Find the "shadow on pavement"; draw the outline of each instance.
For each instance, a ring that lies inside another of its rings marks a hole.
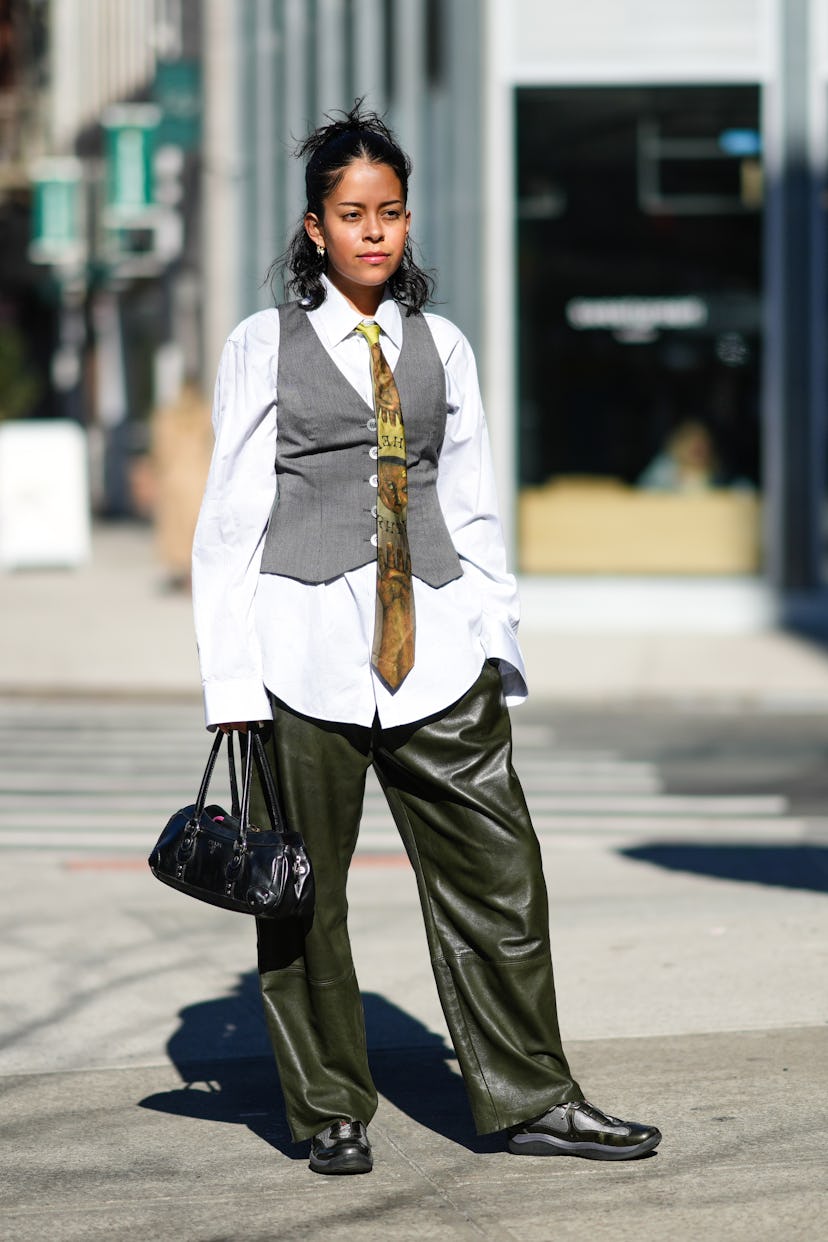
[[[786,845],[700,844],[695,843],[654,842],[618,851],[622,856],[638,861],[651,863],[667,869],[695,873],[722,879],[818,892],[828,892],[828,848],[816,846]]]
[[[243,1124],[264,1141],[292,1159],[306,1159],[307,1144],[293,1144],[287,1123],[275,1065],[269,1051],[260,1004],[256,971],[241,976],[235,994],[189,1006],[180,1012],[180,1024],[166,1048],[182,1080],[182,1087],[148,1096],[138,1102],[142,1108],[224,1124]],[[461,1078],[450,1068],[455,1055],[443,1038],[401,1009],[376,993],[363,993],[371,1069],[379,1093],[414,1122],[475,1152],[500,1151],[503,1141],[497,1136],[476,1137]]]

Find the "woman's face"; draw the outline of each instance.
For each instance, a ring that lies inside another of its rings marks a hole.
[[[348,166],[337,186],[324,201],[324,213],[321,218],[310,212],[305,218],[305,228],[313,244],[324,246],[327,252],[327,276],[355,307],[364,313],[373,314],[381,299],[385,284],[400,265],[410,225],[410,213],[406,210],[399,178],[389,165],[357,160]]]

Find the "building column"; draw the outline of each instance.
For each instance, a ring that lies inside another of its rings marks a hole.
[[[764,485],[766,524],[766,563],[769,582],[784,596],[817,590],[821,576],[821,515],[825,482],[825,344],[823,334],[825,319],[825,219],[821,204],[824,153],[818,157],[811,140],[813,105],[811,43],[814,12],[810,0],[778,0],[775,5],[777,69],[764,91],[763,110],[764,157],[766,184],[765,227],[764,423]]]
[[[202,265],[204,284],[203,331],[203,381],[207,392],[211,390],[221,350],[228,333],[243,315],[241,284],[244,256],[244,136],[242,132],[241,47],[240,9],[221,0],[205,0],[203,13],[204,63],[203,196],[204,215]]]
[[[380,114],[384,113],[387,105],[384,57],[386,41],[385,8],[382,0],[354,0],[352,37],[354,72],[353,92],[356,96],[366,95],[366,106]]]
[[[419,171],[424,169],[424,130],[426,99],[425,51],[426,15],[424,0],[396,0],[392,20],[392,61],[393,65],[391,111],[392,124],[403,147],[412,159],[414,174],[410,183],[408,204],[414,221],[425,218],[421,207],[426,187],[420,182]]]
[[[483,119],[483,199],[485,206],[482,249],[484,322],[482,328],[483,348],[481,362],[484,397],[492,443],[499,506],[510,564],[517,565],[516,505],[517,501],[517,379],[516,284],[517,278],[515,232],[516,193],[515,178],[515,91],[504,70],[510,12],[503,0],[486,0],[483,87],[485,112]]]

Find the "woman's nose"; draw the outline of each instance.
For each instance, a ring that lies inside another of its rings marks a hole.
[[[380,219],[378,218],[366,220],[365,235],[366,238],[372,240],[378,240],[382,237],[383,233],[382,225]]]

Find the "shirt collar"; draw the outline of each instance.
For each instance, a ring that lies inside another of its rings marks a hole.
[[[323,273],[322,280],[326,294],[325,299],[317,309],[308,311],[309,317],[316,320],[321,326],[331,346],[336,346],[352,333],[365,317],[349,304],[332,282]],[[397,348],[401,348],[402,332],[400,309],[390,293],[386,291],[374,317],[383,332]]]

